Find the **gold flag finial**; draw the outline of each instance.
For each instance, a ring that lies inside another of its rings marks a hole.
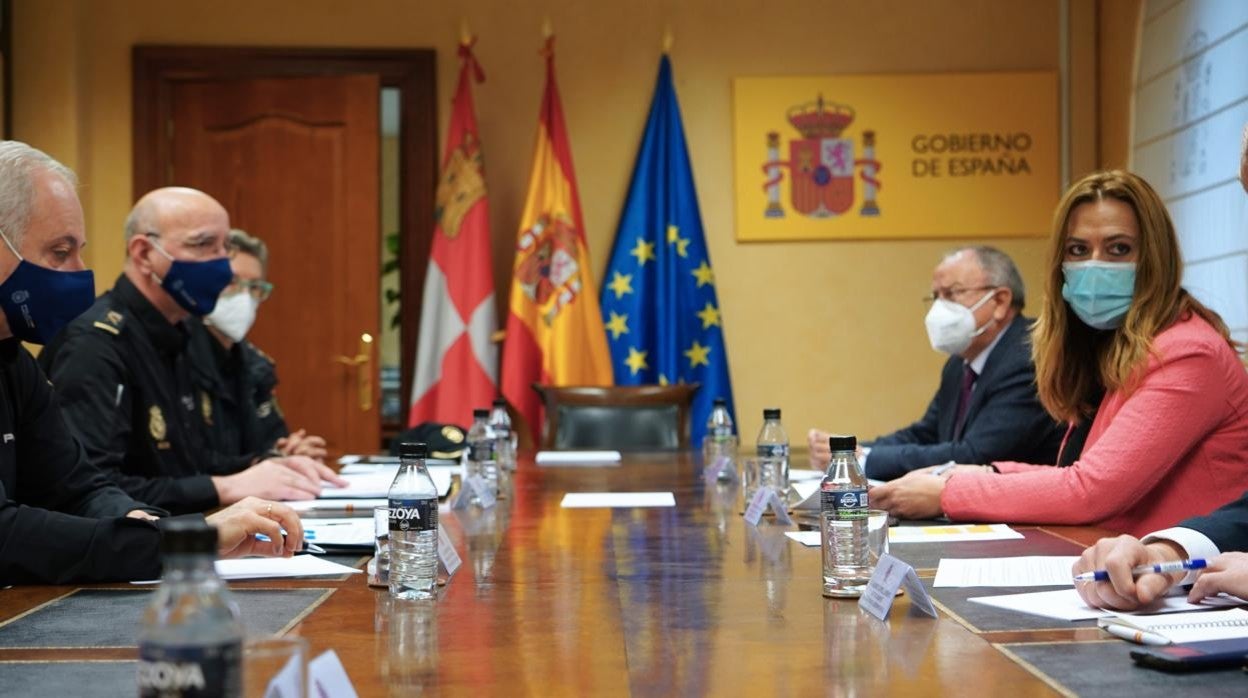
[[[674,40],[674,36],[670,26],[670,25],[665,27],[662,39],[662,50],[664,54],[670,53]]]
[[[548,39],[552,37],[554,33],[552,23],[549,17],[544,17],[542,23],[541,30],[543,39]]]
[[[461,18],[459,35],[461,45],[470,45],[473,38],[468,20],[465,18]]]

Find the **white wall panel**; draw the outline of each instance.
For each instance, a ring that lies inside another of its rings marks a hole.
[[[1232,256],[1209,261],[1186,264],[1183,286],[1204,303],[1219,313],[1231,328],[1248,328],[1248,254],[1236,254]]]
[[[1134,149],[1134,171],[1146,179],[1168,201],[1201,190],[1213,188],[1239,176],[1239,146],[1244,125],[1248,122],[1248,99],[1244,99],[1235,106],[1166,137]],[[1147,108],[1143,102],[1137,102],[1137,110]],[[1165,108],[1159,104],[1153,108]]]
[[[1146,82],[1238,29],[1248,22],[1248,0],[1186,0],[1180,5],[1153,15],[1146,15],[1139,58],[1138,85]]]
[[[1192,124],[1210,114],[1244,99],[1248,90],[1248,24],[1221,43],[1164,72],[1155,79],[1140,87],[1137,97],[1140,104],[1157,105],[1138,112],[1135,124],[1134,144],[1138,145]]]
[[[1185,260],[1191,263],[1236,252],[1248,252],[1248,198],[1237,180],[1231,180],[1211,190],[1179,199],[1169,204],[1168,208],[1175,223]]]

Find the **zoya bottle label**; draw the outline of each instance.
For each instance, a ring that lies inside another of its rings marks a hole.
[[[411,500],[390,500],[389,528],[391,532],[421,531],[437,529],[438,521],[438,504],[436,498]]]
[[[236,641],[214,646],[170,647],[147,644],[140,647],[140,658],[136,672],[140,698],[162,698],[173,696],[192,698],[215,696],[242,696],[242,679],[241,672],[242,650],[241,642]]]
[[[866,517],[868,508],[868,495],[865,489],[857,490],[824,490],[821,494],[821,506],[826,511],[831,511],[843,518],[851,518]]]
[[[784,444],[759,444],[757,447],[757,456],[761,458],[787,458],[789,455],[789,446]]]
[[[490,440],[488,441],[471,444],[469,447],[469,460],[480,462],[491,461],[496,460],[496,445],[494,441]]]

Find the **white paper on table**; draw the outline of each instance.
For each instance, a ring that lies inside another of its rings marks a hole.
[[[585,492],[583,493],[566,493],[561,503],[562,508],[629,508],[652,507],[675,507],[674,495],[670,492]]]
[[[580,451],[539,451],[536,455],[536,464],[540,466],[551,465],[601,465],[619,463],[622,458],[620,451],[602,451],[582,450]]]
[[[874,487],[883,485],[886,482],[882,480],[868,478],[867,482],[869,487]]]
[[[985,524],[969,525],[952,524],[933,526],[901,526],[890,528],[890,543],[966,542],[1017,539],[1023,539],[1024,535],[1012,529],[1007,524]]]
[[[1052,586],[1070,586],[1073,582],[1072,566],[1078,560],[1078,556],[1025,556],[1017,557],[953,559],[941,558],[933,587],[1001,587]]]
[[[398,471],[398,466],[354,466],[349,469],[345,467],[339,475],[349,482],[346,487],[340,488],[327,483],[322,487],[321,498],[326,499],[348,498],[353,499],[386,497]],[[445,496],[450,490],[452,474],[458,470],[458,466],[434,466],[427,468],[438,492],[439,497]]]
[[[1093,609],[1085,604],[1074,588],[1056,590],[970,598],[969,601],[999,608],[1068,621],[1086,620],[1107,617],[1112,614],[1102,609]],[[1183,595],[1163,597],[1148,607],[1141,609],[1136,613],[1150,614],[1183,612],[1221,607],[1225,604],[1189,604]]]
[[[821,532],[817,530],[807,531],[791,531],[785,532],[785,535],[803,545],[809,547],[818,547],[822,544],[821,537]]]
[[[346,547],[365,547],[371,550],[375,544],[375,531],[373,519],[364,517],[354,517],[350,518],[310,518],[302,520],[305,540],[323,546]]]
[[[291,578],[349,574],[359,574],[361,570],[334,562],[312,555],[303,554],[287,558],[250,558],[218,560],[214,563],[218,576],[225,580],[238,580],[272,578]],[[159,580],[132,581],[133,584],[158,584]]]
[[[825,471],[814,469],[790,469],[789,474],[790,484],[811,480],[820,481],[825,476]]]
[[[351,515],[371,517],[374,508],[380,506],[388,506],[389,498],[382,497],[380,498],[350,499],[343,498],[335,499],[321,499],[285,502],[285,504],[296,512],[314,512],[329,511],[340,512]]]
[[[357,698],[357,694],[349,678],[341,661],[334,650],[328,650],[308,662],[308,684],[310,692],[316,696],[330,696],[334,698]]]
[[[375,471],[381,468],[389,468],[393,471],[397,469],[400,461],[399,457],[381,456],[343,456],[337,461],[341,465],[340,474],[355,472],[359,473]],[[425,463],[428,468],[445,467],[459,467],[460,459],[425,458]]]

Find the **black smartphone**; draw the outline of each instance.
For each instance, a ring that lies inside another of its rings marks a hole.
[[[1220,668],[1243,666],[1248,657],[1248,638],[1236,638],[1159,646],[1146,646],[1129,651],[1131,658],[1139,665],[1171,672],[1184,672]]]

